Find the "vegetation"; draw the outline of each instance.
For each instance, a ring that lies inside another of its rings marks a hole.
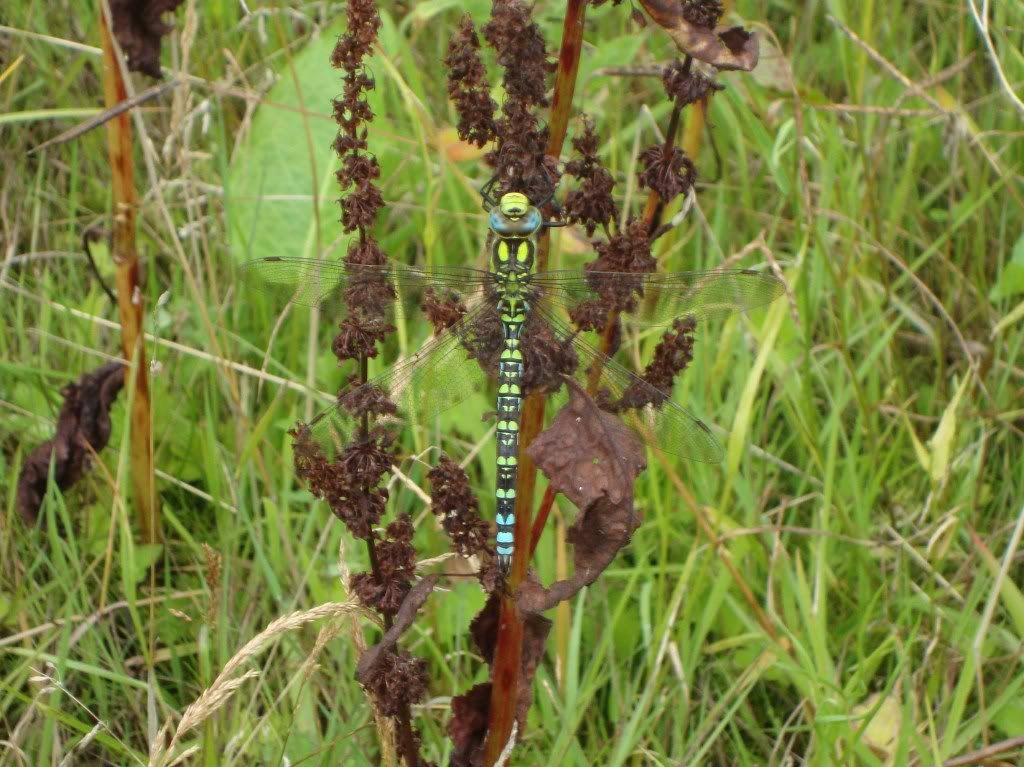
[[[701,174],[691,208],[677,200],[664,217],[687,213],[654,247],[661,269],[778,265],[788,284],[788,301],[697,331],[692,362],[675,387],[676,399],[721,428],[728,455],[720,466],[650,459],[635,489],[643,523],[604,576],[560,609],[534,682],[534,702],[513,764],[977,764],[984,748],[1018,760],[1024,728],[1020,538],[1024,532],[1024,472],[1020,471],[1024,342],[1024,114],[1005,84],[1024,81],[1024,9],[1010,2],[989,8],[990,53],[970,11],[982,3],[760,2],[736,2],[735,17],[761,33],[761,66],[752,74],[722,74],[704,133],[693,119],[682,134]],[[63,386],[121,353],[119,314],[80,252],[85,231],[110,225],[111,173],[102,129],[33,153],[29,151],[102,108],[100,27],[94,6],[7,2],[0,32],[1,281],[0,472],[0,764],[147,764],[170,738],[189,764],[375,765],[390,759],[354,669],[381,631],[348,601],[348,573],[367,569],[366,556],[326,507],[295,482],[289,427],[330,403],[341,379],[330,345],[337,319],[239,289],[234,267],[254,257],[343,253],[330,100],[342,91],[329,57],[343,26],[344,5],[187,1],[165,41],[163,63],[183,82],[134,112],[139,228],[162,543],[137,542],[126,387],[114,408],[112,438],[93,469],[64,494],[51,487],[34,527],[16,513],[16,479],[32,448],[52,436]],[[402,263],[481,265],[487,228],[477,189],[489,176],[481,150],[458,141],[441,61],[464,13],[483,25],[491,3],[381,4],[380,50],[371,60],[374,152],[386,205],[374,232],[384,252]],[[640,29],[624,6],[588,7],[575,104],[591,115],[620,209],[644,206],[635,182],[642,148],[657,140],[671,113],[659,79],[643,74],[676,58],[675,44],[656,24]],[[429,698],[411,711],[427,759],[448,763],[450,698],[485,678],[466,629],[485,599],[474,580],[452,577],[424,606],[402,645],[428,662]],[[440,448],[465,463],[479,498],[490,498],[495,479],[484,392],[436,421],[408,425],[388,512],[412,515],[417,552],[448,550],[424,493]],[[532,564],[548,583],[567,557],[559,535],[575,509],[559,499]],[[370,376],[419,347],[433,329],[411,312],[382,355],[368,361]],[[570,227],[552,235],[551,265],[577,266],[593,257],[585,231]],[[532,12],[552,50],[559,40],[564,7],[542,2]],[[658,333],[630,337],[626,357],[640,370],[659,340]],[[102,237],[91,249],[108,282],[115,272]]]

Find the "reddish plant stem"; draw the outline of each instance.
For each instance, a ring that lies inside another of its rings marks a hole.
[[[492,685],[487,739],[484,758],[485,767],[493,767],[511,736],[517,710],[524,630],[524,622],[513,595],[525,576],[533,548],[530,544],[533,496],[536,485],[536,467],[526,450],[543,427],[545,400],[543,396],[531,395],[525,401],[521,420],[515,514],[516,524],[514,532],[515,550],[512,566],[500,604],[500,616],[492,672]],[[580,59],[587,2],[583,0],[567,0],[549,124],[549,138],[545,153],[550,157],[559,158],[566,136]],[[550,247],[550,232],[545,228],[538,239],[536,266],[538,270],[547,270]]]
[[[130,459],[133,500],[137,515],[140,541],[146,544],[158,542],[161,538],[158,497],[156,493],[152,433],[152,413],[144,339],[144,311],[135,236],[136,230],[137,196],[134,181],[132,133],[129,114],[125,112],[107,122],[108,153],[112,174],[113,223],[112,228],[112,255],[115,266],[115,281],[122,335],[122,354],[133,370],[134,390],[130,398]],[[103,61],[102,78],[106,108],[112,108],[129,98],[105,11],[106,4],[100,1],[100,22]]]
[[[568,0],[561,44],[549,128],[549,139],[546,155],[554,157],[559,157],[565,141],[578,72],[581,53],[587,0]]]
[[[530,536],[529,553],[531,557],[536,549],[554,503],[555,494],[549,486],[546,490],[533,523]],[[657,229],[660,216],[663,209],[663,202],[657,192],[651,190],[646,201],[643,217],[649,234]],[[683,107],[675,99],[669,123],[665,135],[665,146],[674,146],[679,128]],[[610,352],[614,336],[614,329],[618,319],[618,313],[611,312],[602,333],[600,351],[606,355]],[[600,377],[601,369],[597,364],[590,371],[587,388],[590,395],[595,393]],[[692,58],[687,56],[684,62],[687,72],[692,64]]]

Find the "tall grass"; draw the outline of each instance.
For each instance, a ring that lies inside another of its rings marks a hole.
[[[1024,507],[1021,455],[1024,319],[1021,313],[1024,204],[1022,119],[1003,90],[964,2],[750,2],[736,10],[764,31],[763,69],[755,76],[727,76],[709,111],[697,204],[658,248],[667,269],[708,268],[729,261],[778,264],[791,290],[789,303],[706,330],[675,396],[728,433],[728,458],[721,467],[676,464],[644,473],[637,490],[644,523],[618,564],[573,604],[564,662],[542,664],[520,756],[523,764],[939,764],[988,746],[1009,748],[1024,729],[1020,649],[1024,626],[1019,545]],[[83,763],[147,764],[150,742],[208,689],[236,653],[279,617],[346,600],[340,574],[363,563],[331,516],[293,483],[287,428],[340,382],[327,342],[335,318],[320,317],[318,354],[308,355],[309,316],[235,290],[232,267],[248,257],[339,246],[331,183],[329,101],[339,87],[326,63],[340,9],[323,4],[250,3],[251,16],[230,0],[196,4],[198,29],[187,50],[188,78],[169,101],[139,110],[139,243],[150,315],[155,454],[166,542],[137,547],[124,501],[129,454],[122,407],[100,466],[67,495],[51,494],[37,529],[25,530],[14,511],[14,481],[27,452],[53,428],[60,386],[118,351],[116,313],[77,253],[82,230],[104,218],[110,194],[102,130],[30,157],[28,151],[102,103],[95,11],[17,0],[6,5],[0,34],[3,278],[0,346],[4,508],[0,521],[0,765]],[[375,62],[378,154],[392,214],[377,233],[390,257],[436,264],[479,263],[486,226],[473,187],[486,177],[478,156],[454,141],[440,60],[462,9],[483,20],[488,4],[390,6]],[[258,672],[181,740],[193,764],[378,764],[376,730],[353,674],[360,646],[376,629],[347,619],[281,633],[242,670]],[[639,32],[622,7],[589,8],[577,98],[601,122],[606,164],[625,182],[654,126],[645,104],[664,105],[657,80],[608,73],[608,67],[666,61],[673,48],[653,27]],[[476,682],[481,663],[464,647],[465,624],[481,605],[477,589],[455,582],[453,597],[430,601],[411,643],[432,664],[433,699],[413,713],[431,759],[446,760],[447,696]],[[411,425],[404,444],[411,456],[440,445],[469,464],[481,490],[491,486],[483,396],[437,422]],[[392,486],[392,507],[419,519],[418,546],[441,549],[421,491],[426,468],[410,456]],[[991,5],[990,30],[1009,83],[1024,81],[1020,42],[1024,11],[1009,3]],[[409,315],[371,374],[430,334],[421,318]],[[588,245],[568,230],[553,237],[552,266],[580,263]],[[562,7],[546,3],[535,10],[550,41],[557,40]],[[542,579],[554,576],[557,558],[550,530],[535,561]],[[186,61],[178,30],[165,63]],[[766,619],[759,620],[729,568],[737,572]],[[639,361],[657,339],[644,337],[631,347]],[[323,625],[341,632],[318,650]],[[204,543],[220,556],[215,578]]]

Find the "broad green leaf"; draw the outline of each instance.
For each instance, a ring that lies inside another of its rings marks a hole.
[[[123,565],[126,569],[125,578],[134,584],[141,583],[148,575],[150,567],[163,555],[163,544],[140,544],[133,547],[131,555],[124,558]]]
[[[334,175],[339,161],[332,147],[338,128],[332,117],[332,99],[342,92],[341,73],[330,66],[330,55],[343,25],[334,25],[309,42],[294,58],[281,57],[275,74],[277,81],[256,111],[251,129],[232,160],[227,183],[232,259],[236,262],[276,255],[315,257],[345,244],[350,236],[342,233],[338,201],[339,189]],[[376,88],[368,93],[367,99],[376,117],[369,139],[370,150],[382,165],[382,176],[386,178],[392,161],[381,137],[392,133],[384,108],[383,65],[373,56],[366,67],[376,80]]]

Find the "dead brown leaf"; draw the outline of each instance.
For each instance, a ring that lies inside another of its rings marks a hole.
[[[584,586],[593,582],[628,542],[640,520],[633,507],[633,482],[646,465],[642,443],[633,431],[616,416],[601,410],[579,384],[568,378],[570,401],[557,415],[549,428],[530,445],[528,452],[549,481],[552,488],[568,497],[581,511],[569,532],[569,540],[574,546],[574,573],[571,578],[556,582],[546,589],[535,581],[524,582],[519,589],[518,602],[523,611],[534,613],[544,611],[571,597]]]
[[[163,21],[164,14],[174,11],[184,0],[110,0],[109,5],[112,18],[114,34],[126,57],[129,70],[143,73],[154,78],[161,78],[160,58],[161,46],[161,38],[173,28]]]
[[[62,389],[63,401],[54,438],[38,446],[28,457],[19,475],[16,500],[17,509],[28,524],[35,523],[46,490],[51,460],[54,464],[54,475],[57,486],[63,490],[74,484],[87,470],[92,453],[100,451],[107,445],[111,432],[110,408],[124,384],[125,367],[121,361],[115,361],[104,365]]]
[[[665,30],[675,43],[680,51],[721,70],[735,70],[752,71],[757,64],[759,48],[758,37],[755,33],[749,33],[740,27],[722,28],[710,30],[689,23],[682,15],[682,5],[676,0],[640,0],[641,4],[654,21]]]
[[[483,767],[490,714],[492,682],[475,685],[466,693],[452,699],[452,717],[448,726],[448,732],[455,747],[450,765],[454,767]],[[547,618],[535,613],[522,613],[522,640],[519,672],[516,688],[516,715],[519,737],[524,733],[527,715],[532,699],[532,681],[540,661],[543,657],[546,640],[552,624]],[[471,635],[478,650],[487,662],[492,665],[498,640],[498,630],[501,617],[501,596],[493,592],[484,607],[471,623]]]

